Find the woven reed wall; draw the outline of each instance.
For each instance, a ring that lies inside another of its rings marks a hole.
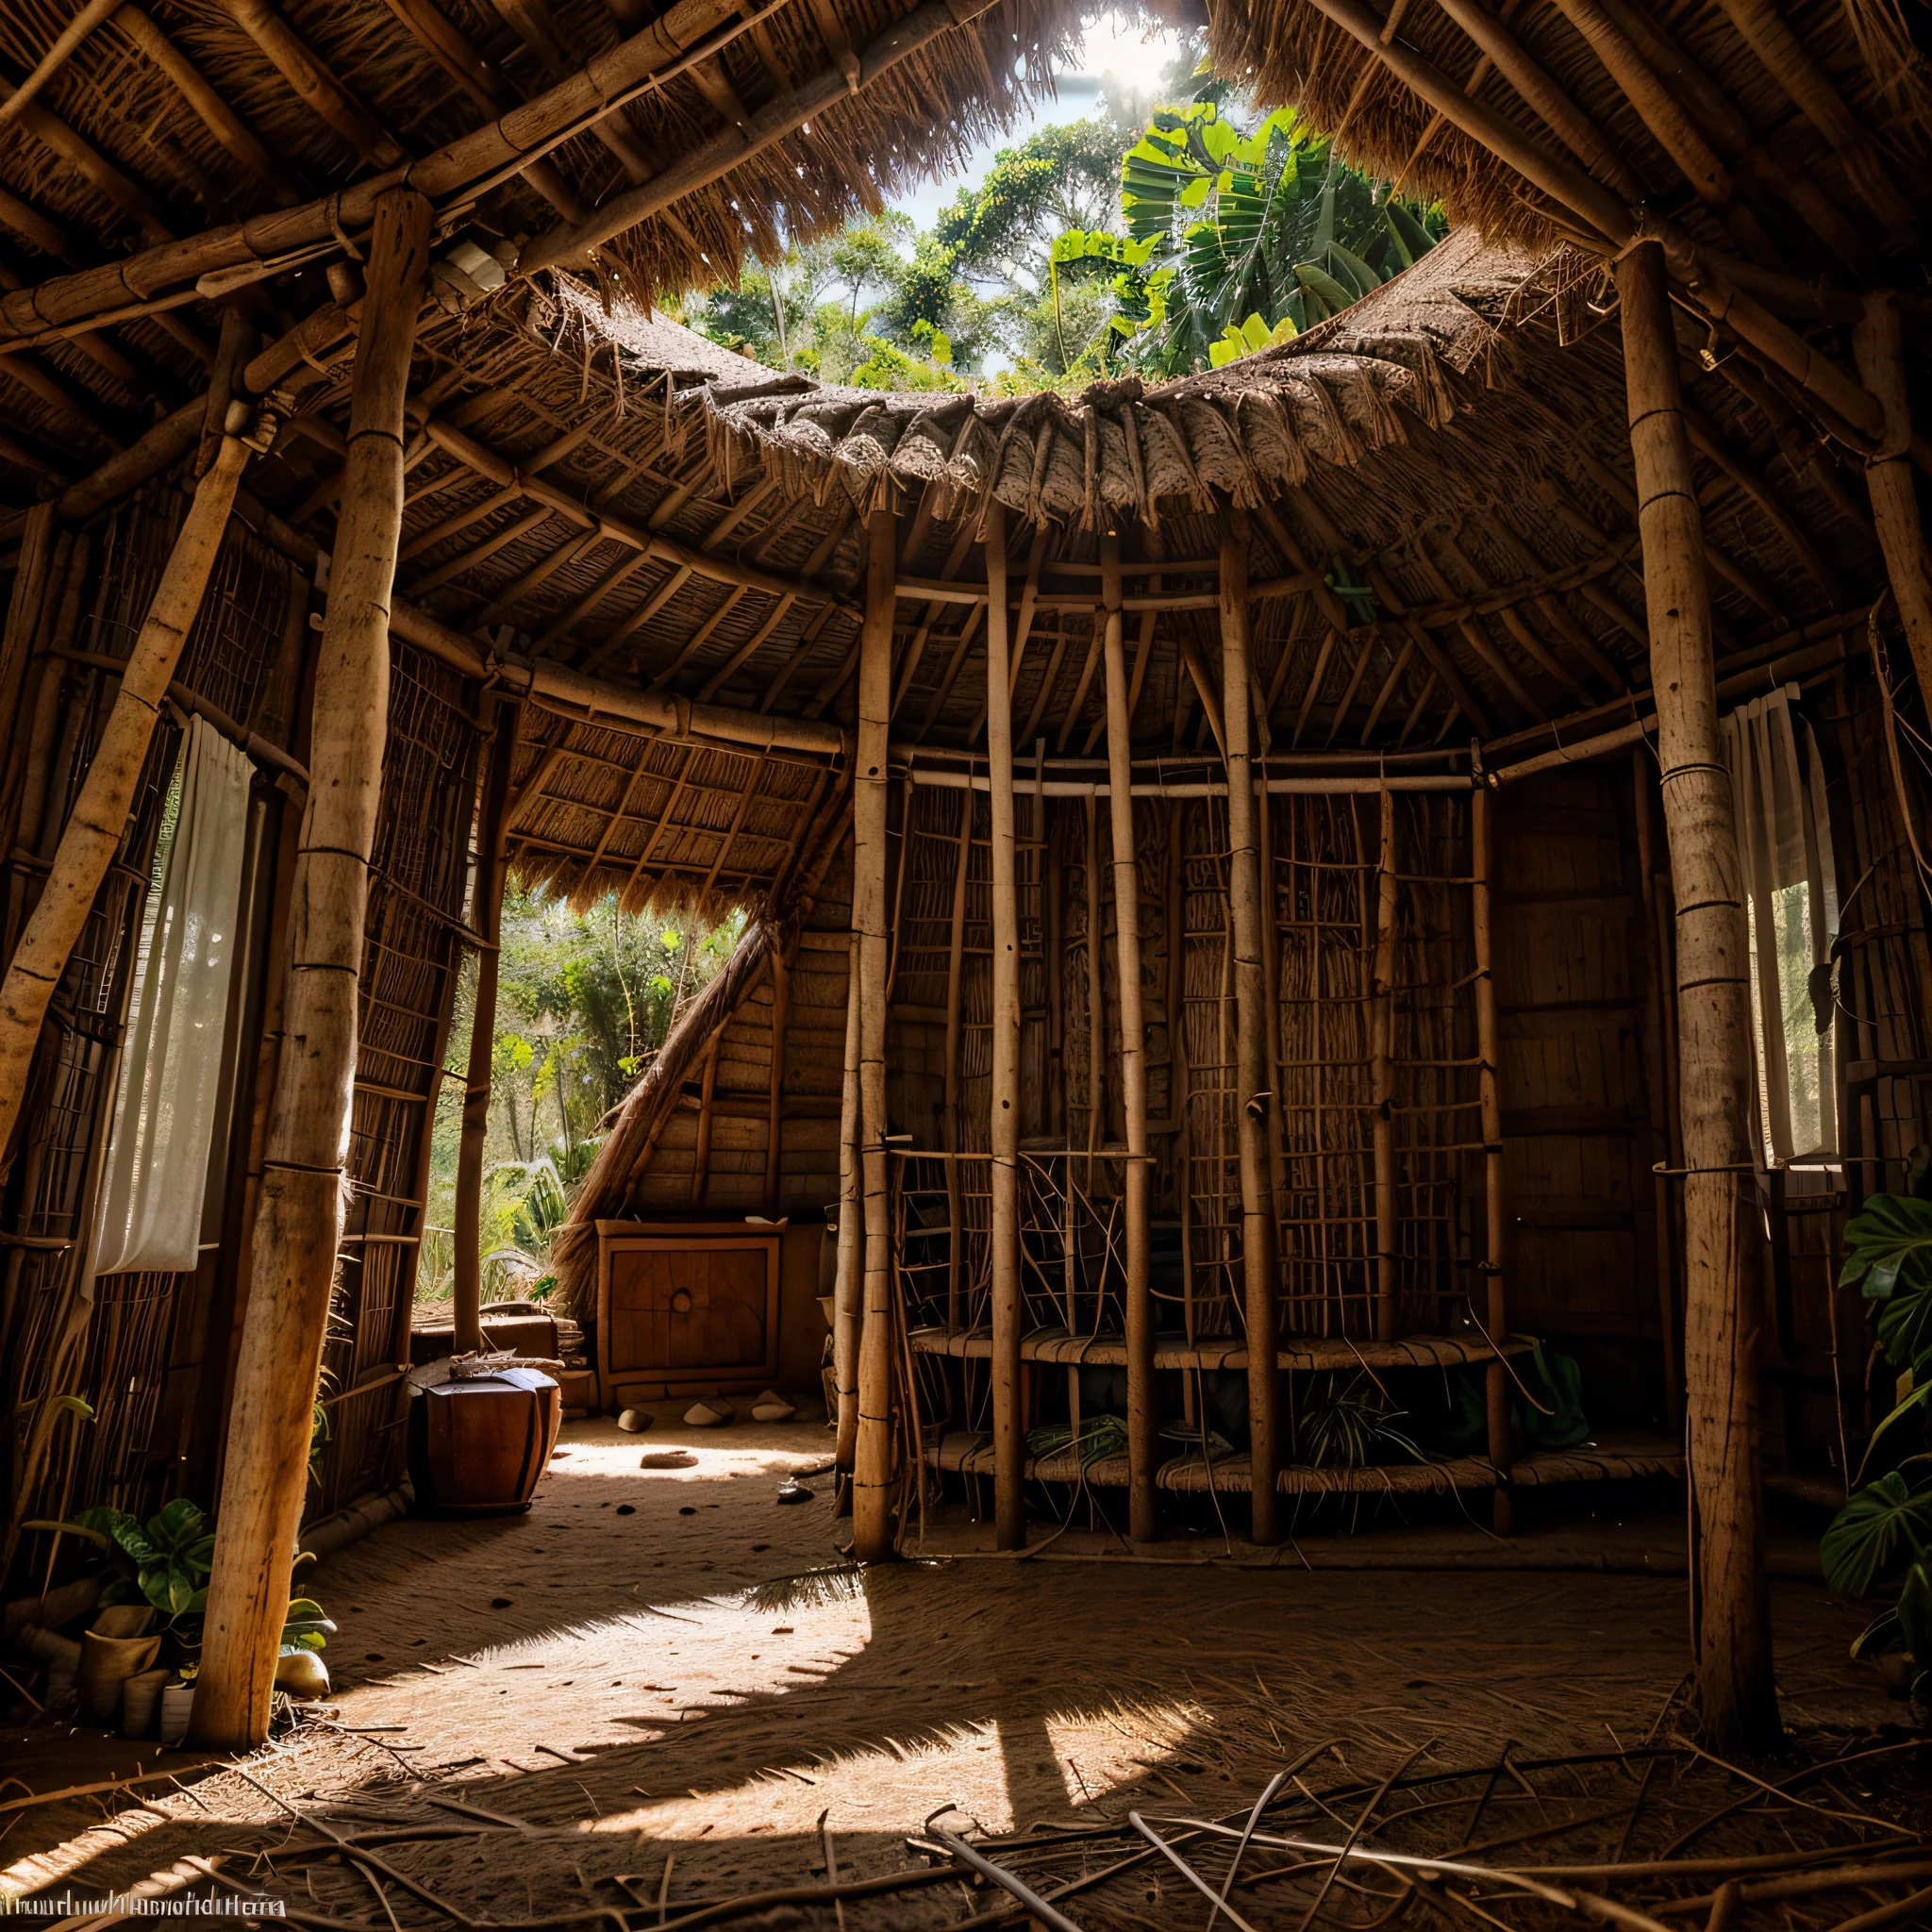
[[[180,730],[166,721],[156,735],[119,851],[66,971],[31,1090],[3,1209],[5,1233],[61,1246],[7,1247],[0,1333],[11,1428],[10,1494],[15,1515],[58,1515],[97,1503],[145,1511],[208,1472],[206,1454],[196,1456],[197,1394],[205,1362],[218,1378],[225,1365],[225,1336],[209,1336],[204,1316],[218,1267],[212,1255],[194,1273],[103,1276],[85,1302],[76,1278],[90,1176],[112,1103],[113,1045],[125,1018],[129,974],[165,792],[180,745]],[[9,861],[6,943],[9,951],[31,909],[119,686],[106,670],[55,655],[63,650],[126,658],[180,519],[182,498],[157,484],[62,543],[21,708],[25,724],[8,743],[7,795],[16,802],[21,857]],[[236,718],[262,723],[277,694],[290,594],[289,568],[237,524],[224,541],[202,611],[184,649],[176,680]],[[83,1393],[95,1408],[93,1423],[60,1422],[39,1479],[22,1489],[28,1405],[58,1392]],[[270,825],[265,800],[251,824],[258,852]]]
[[[317,1519],[402,1480],[406,1456],[407,1388],[396,1371],[408,1360],[408,1334],[425,1209],[430,1136],[443,1068],[470,883],[469,844],[477,789],[478,739],[474,685],[417,650],[397,644],[391,663],[381,808],[373,852],[358,1016],[358,1050],[348,1168],[351,1191],[337,1292],[324,1355],[323,1396],[330,1421],[320,1482],[310,1487],[307,1515]]]

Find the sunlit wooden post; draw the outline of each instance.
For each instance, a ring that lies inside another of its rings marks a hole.
[[[1685,1350],[1695,1663],[1701,1724],[1719,1744],[1762,1754],[1780,1742],[1763,1543],[1757,1334],[1750,1250],[1761,1240],[1751,1149],[1749,951],[1732,792],[1719,725],[1700,512],[1682,408],[1677,348],[1660,245],[1642,241],[1616,261],[1657,725],[1657,749],[1675,891],[1680,1079],[1685,1160]]]
[[[983,535],[988,590],[987,729],[990,779],[992,943],[991,1145],[991,1280],[996,1541],[1002,1550],[1024,1547],[1026,1528],[1024,1483],[1024,1448],[1021,1391],[1021,1294],[1019,1241],[1020,1013],[1019,948],[1009,673],[1007,554],[1004,508],[996,500],[987,509]]]
[[[507,867],[506,837],[511,772],[522,707],[508,703],[498,705],[478,828],[474,920],[481,941],[461,1121],[454,1208],[453,1349],[458,1354],[481,1351],[481,1232],[482,1179],[491,1100],[500,952],[501,914]]]
[[[1242,1282],[1247,1338],[1254,1540],[1261,1544],[1279,1541],[1277,1293],[1273,1201],[1268,1174],[1267,1119],[1274,1098],[1269,1074],[1260,936],[1261,906],[1252,735],[1247,518],[1243,510],[1227,510],[1221,542],[1219,608],[1222,649],[1222,703],[1227,783],[1230,923],[1237,1016],[1235,1095],[1242,1213]]]
[[[210,1748],[242,1748],[263,1741],[303,1502],[321,1355],[341,1237],[354,1081],[369,865],[378,808],[387,724],[390,654],[389,619],[404,499],[404,409],[434,213],[427,199],[400,186],[378,194],[368,249],[367,291],[353,375],[347,455],[327,612],[317,654],[310,736],[312,781],[294,866],[284,1033],[255,1224],[252,1284],[238,1357],[192,1727],[195,1741]]]
[[[1148,1161],[1147,1084],[1139,903],[1140,897],[1131,779],[1131,720],[1124,648],[1119,541],[1112,531],[1101,536],[1107,736],[1122,1052],[1122,1085],[1128,1159],[1124,1179],[1126,1294],[1124,1312],[1127,1376],[1130,1535],[1139,1542],[1158,1536],[1158,1507],[1154,1478],[1158,1456],[1158,1413],[1154,1382],[1154,1318],[1150,1280],[1152,1174]]]
[[[886,1095],[887,981],[890,952],[888,926],[888,736],[897,526],[890,508],[880,508],[869,518],[867,591],[860,647],[855,796],[854,970],[858,977],[859,1020],[859,1142],[863,1217],[863,1321],[858,1356],[858,1414],[853,1507],[854,1549],[860,1561],[881,1561],[892,1556],[892,1329]]]

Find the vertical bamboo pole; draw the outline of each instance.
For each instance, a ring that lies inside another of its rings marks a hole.
[[[1673,1037],[1663,1001],[1668,979],[1656,882],[1649,746],[1641,742],[1632,749],[1633,801],[1648,965],[1645,979],[1644,1024],[1651,1046],[1647,1058],[1655,1154],[1667,1166],[1677,1166],[1670,1124],[1675,1117],[1675,1088],[1669,1047]],[[1664,1408],[1674,1430],[1681,1431],[1683,1421],[1681,1385],[1677,1360],[1673,1197],[1669,1178],[1658,1173],[1653,1180]]]
[[[708,1194],[713,1131],[713,1107],[724,1030],[722,1024],[708,1041],[704,1058],[693,1165],[690,1186],[690,1206],[694,1212],[703,1208]],[[534,1105],[533,1101],[532,1124],[534,1136]]]
[[[963,940],[975,794],[968,789],[960,793],[960,821],[951,916],[947,981],[943,1134],[947,1150],[957,1153],[963,1147],[958,1116],[959,1063],[962,1024]],[[957,1332],[960,1324],[960,1295],[963,1238],[960,1164],[956,1160],[945,1163],[950,1227],[947,1277],[948,1329]]]
[[[1148,1162],[1147,1080],[1140,918],[1140,893],[1131,782],[1131,713],[1125,658],[1118,536],[1109,532],[1101,538],[1105,691],[1122,1051],[1121,1075],[1128,1160],[1124,1180],[1126,1292],[1124,1314],[1127,1382],[1130,1534],[1135,1542],[1151,1541],[1159,1533],[1154,1474],[1158,1455],[1158,1416],[1154,1376],[1154,1316],[1151,1294],[1151,1167]]]
[[[1480,1118],[1484,1162],[1486,1236],[1483,1273],[1486,1288],[1483,1322],[1492,1344],[1500,1350],[1507,1336],[1505,1262],[1507,1221],[1500,1079],[1500,1049],[1494,974],[1491,887],[1495,798],[1480,784],[1472,796],[1472,899]],[[1492,1503],[1493,1527],[1498,1535],[1508,1534],[1513,1525],[1513,1510],[1507,1479],[1513,1461],[1508,1406],[1509,1386],[1506,1365],[1499,1354],[1486,1368],[1487,1450],[1499,1477]]]
[[[983,537],[988,587],[987,734],[990,777],[992,950],[991,1147],[991,1383],[994,1443],[996,1542],[1002,1550],[1024,1547],[1026,1527],[1024,1484],[1024,1422],[1021,1398],[1021,1292],[1019,1242],[1020,997],[1005,508],[994,499],[986,511]]]
[[[49,1000],[58,987],[120,842],[166,691],[205,593],[249,450],[233,437],[224,437],[215,464],[200,480],[123,673],[114,702],[41,891],[0,984],[0,1150],[8,1145],[24,1099],[31,1063]]]
[[[1279,1454],[1276,1278],[1272,1203],[1267,1173],[1267,1118],[1273,1094],[1268,1071],[1260,943],[1261,902],[1257,871],[1257,811],[1251,742],[1251,694],[1247,517],[1235,508],[1226,512],[1221,545],[1219,608],[1222,647],[1222,706],[1228,789],[1230,937],[1237,1013],[1236,1090],[1239,1160],[1242,1204],[1242,1278],[1248,1348],[1253,1536],[1257,1544],[1279,1541],[1277,1478]]]
[[[1922,693],[1932,694],[1932,582],[1908,451],[1912,429],[1898,297],[1888,291],[1867,296],[1863,315],[1854,332],[1855,352],[1862,383],[1878,398],[1885,411],[1884,453],[1867,459],[1867,478],[1874,520]]]
[[[838,1404],[834,1463],[839,1476],[839,1514],[850,1516],[858,1426],[858,1369],[861,1337],[862,1207],[859,1143],[860,1003],[857,946],[848,945],[848,990],[840,1138],[840,1198],[833,1328],[835,1383]]]
[[[490,1109],[500,955],[501,913],[507,866],[507,834],[510,777],[522,708],[519,704],[498,704],[479,828],[475,922],[484,945],[480,952],[465,1085],[455,1194],[453,1347],[458,1355],[482,1349],[480,1273],[482,1177]]]
[[[1396,948],[1395,814],[1393,794],[1386,789],[1380,792],[1375,933],[1372,970],[1370,1022],[1372,1134],[1374,1191],[1376,1337],[1383,1341],[1395,1340],[1399,1329],[1399,1289],[1396,1256],[1397,1232],[1393,1106],[1393,987]]]
[[[897,526],[890,508],[877,508],[869,517],[867,593],[860,644],[855,798],[855,964],[859,989],[859,1132],[864,1238],[864,1316],[858,1367],[858,1419],[854,1499],[854,1549],[860,1562],[882,1561],[891,1557],[892,1401],[891,1241],[887,1165],[886,1051],[889,937],[887,926],[888,819],[888,739]]]
[[[368,866],[377,817],[388,710],[389,613],[402,516],[404,408],[434,211],[423,194],[401,185],[376,196],[351,398],[348,449],[326,619],[318,649],[310,739],[311,786],[295,863],[285,1032],[254,1235],[252,1286],[238,1360],[193,1723],[195,1742],[209,1748],[241,1748],[263,1741],[306,1480],[314,1398],[341,1230],[353,1091]]]
[[[1087,922],[1086,981],[1089,1044],[1087,1084],[1088,1130],[1085,1178],[1090,1196],[1093,1189],[1093,1151],[1107,1141],[1104,1065],[1106,1041],[1103,968],[1104,899],[1096,797],[1090,791],[1083,800],[1086,915]]]
[[[1700,1724],[1721,1747],[1768,1753],[1780,1740],[1763,1551],[1757,1340],[1751,1252],[1759,1239],[1751,1160],[1750,1072],[1753,1041],[1747,986],[1748,947],[1730,777],[1720,740],[1700,514],[1681,406],[1677,354],[1660,244],[1641,241],[1616,261],[1666,816],[1676,895],[1677,967],[1684,1146],[1686,1356],[1692,1616]]]
[[[781,953],[774,950],[770,960],[773,986],[768,1127],[764,1186],[765,1213],[771,1218],[776,1219],[780,1204],[783,1133],[782,1105],[789,1014],[790,970]]]

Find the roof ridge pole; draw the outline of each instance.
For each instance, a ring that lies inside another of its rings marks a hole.
[[[860,643],[855,791],[854,971],[859,987],[859,1136],[863,1224],[863,1317],[858,1368],[858,1414],[853,1515],[855,1554],[861,1562],[884,1561],[892,1556],[891,1487],[893,1456],[891,1239],[887,1151],[886,1054],[889,943],[887,901],[889,784],[888,743],[896,542],[896,522],[889,507],[878,507],[870,515],[867,598]]]
[[[1111,529],[1100,538],[1104,622],[1104,667],[1121,1039],[1122,1086],[1128,1160],[1124,1176],[1125,1288],[1124,1317],[1127,1386],[1130,1535],[1135,1543],[1154,1541],[1159,1533],[1154,1475],[1158,1452],[1158,1409],[1155,1386],[1150,1224],[1151,1169],[1148,1160],[1146,1048],[1139,911],[1140,886],[1131,782],[1130,706],[1124,647],[1119,538]]]
[[[377,195],[367,267],[368,291],[353,375],[347,466],[325,621],[318,648],[311,729],[311,784],[294,860],[284,1029],[253,1234],[252,1284],[237,1361],[193,1724],[196,1742],[216,1749],[247,1748],[263,1742],[307,1480],[315,1393],[341,1234],[352,1109],[369,867],[380,803],[388,707],[390,612],[404,500],[404,406],[428,260],[433,208],[420,192],[398,186]]]
[[[1675,892],[1684,1160],[1686,1375],[1692,1642],[1700,1727],[1716,1748],[1764,1755],[1780,1742],[1763,1545],[1756,1270],[1760,1223],[1752,1156],[1752,1019],[1747,984],[1749,953],[1732,791],[1720,730],[1700,513],[1681,402],[1677,348],[1661,245],[1637,242],[1616,263],[1657,724],[1657,747]]]
[[[1224,509],[1221,545],[1220,625],[1222,648],[1222,705],[1227,780],[1230,923],[1237,1016],[1235,1093],[1242,1215],[1241,1263],[1247,1341],[1251,1450],[1252,1541],[1264,1546],[1280,1541],[1277,1475],[1280,1449],[1278,1429],[1277,1277],[1272,1191],[1269,1184],[1267,1122],[1273,1097],[1268,1069],[1260,930],[1261,908],[1252,743],[1248,557],[1251,536],[1246,511],[1231,506]]]
[[[1026,1541],[1024,1423],[1022,1401],[1019,1158],[1021,1021],[1005,506],[994,497],[984,512],[983,542],[988,588],[986,696],[992,930],[991,1079],[991,1317],[996,1545],[1004,1551],[1024,1548]]]

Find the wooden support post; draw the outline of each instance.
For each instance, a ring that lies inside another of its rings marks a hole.
[[[1230,933],[1237,1024],[1234,1077],[1242,1209],[1242,1279],[1248,1349],[1253,1540],[1265,1545],[1279,1541],[1277,1291],[1272,1192],[1267,1171],[1267,1118],[1274,1098],[1268,1071],[1260,934],[1261,911],[1252,749],[1247,517],[1233,508],[1226,512],[1221,547],[1219,607],[1222,649],[1221,699],[1228,792]]]
[[[238,1360],[193,1723],[194,1740],[205,1748],[243,1749],[266,1739],[271,1690],[306,1483],[313,1405],[341,1231],[355,1069],[369,860],[379,804],[388,709],[389,619],[404,496],[404,405],[427,260],[433,208],[422,193],[399,185],[377,195],[366,270],[368,288],[353,377],[346,474],[325,624],[318,648],[310,738],[311,789],[295,860],[285,1030],[254,1237],[252,1285]]]
[[[1905,364],[1902,323],[1897,295],[1886,291],[1867,297],[1863,316],[1853,335],[1860,379],[1880,400],[1885,415],[1882,453],[1867,459],[1867,477],[1874,520],[1922,695],[1932,701],[1932,581],[1909,454],[1912,427]]]
[[[975,797],[970,790],[960,793],[960,817],[951,916],[947,983],[943,1133],[947,1149],[957,1153],[962,1148],[958,1110],[964,926]],[[960,1298],[963,1241],[962,1194],[958,1161],[945,1163],[950,1230],[948,1246],[947,1313],[948,1330],[958,1331],[961,1319]]]
[[[1494,973],[1491,890],[1495,796],[1480,785],[1472,795],[1472,901],[1480,1119],[1484,1161],[1485,1239],[1483,1274],[1486,1287],[1482,1322],[1492,1344],[1499,1352],[1507,1339],[1506,1252],[1507,1222],[1500,1080],[1500,1048]],[[1498,1535],[1507,1535],[1513,1527],[1513,1509],[1507,1480],[1513,1462],[1509,1412],[1509,1379],[1500,1352],[1486,1369],[1487,1451],[1499,1477],[1492,1503],[1492,1526]]]
[[[1633,806],[1647,959],[1643,1018],[1647,1040],[1646,1069],[1655,1158],[1669,1168],[1682,1166],[1672,1124],[1677,1119],[1674,1012],[1666,1003],[1670,981],[1667,936],[1658,912],[1651,796],[1652,754],[1646,742],[1632,748]],[[1674,1433],[1682,1433],[1683,1407],[1677,1346],[1678,1320],[1674,1291],[1675,1257],[1674,1196],[1669,1177],[1654,1174],[1655,1245],[1659,1311],[1664,1411]]]
[[[1692,1616],[1699,1715],[1704,1733],[1718,1748],[1766,1755],[1780,1742],[1763,1545],[1755,1264],[1760,1231],[1751,1148],[1749,956],[1731,784],[1720,735],[1699,509],[1679,392],[1678,360],[1661,246],[1643,241],[1616,261],[1665,809],[1674,877],[1684,1149],[1686,1356]]]
[[[1127,1382],[1130,1535],[1136,1542],[1152,1541],[1159,1531],[1154,1475],[1158,1454],[1158,1409],[1155,1386],[1150,1223],[1153,1169],[1149,1166],[1146,1052],[1140,925],[1140,890],[1131,783],[1131,708],[1125,658],[1118,537],[1110,532],[1101,538],[1105,691],[1122,1053],[1121,1074],[1128,1160],[1124,1179],[1126,1294],[1124,1312]]]
[[[863,1322],[858,1367],[858,1414],[853,1512],[855,1554],[862,1563],[885,1560],[894,1553],[891,1491],[893,1460],[891,1273],[886,1134],[886,1050],[889,947],[887,894],[889,784],[887,764],[896,539],[891,510],[878,508],[870,517],[868,577],[858,680],[858,715],[855,770],[854,964],[859,997],[859,1142],[863,1208]]]
[[[1092,1152],[1106,1142],[1105,1048],[1106,1044],[1102,929],[1104,921],[1097,800],[1091,792],[1084,799],[1084,882],[1087,926],[1086,969],[1087,1014],[1089,1043],[1086,1096],[1088,1116],[1086,1186],[1090,1196],[1094,1189]]]
[[[205,593],[248,453],[246,445],[225,436],[215,464],[201,478],[125,668],[116,697],[42,888],[0,984],[0,1150],[9,1144],[24,1099],[31,1062],[49,1001],[59,983],[121,841],[164,696]]]
[[[858,1433],[858,1367],[862,1322],[862,1197],[859,1146],[859,1085],[860,1009],[857,945],[848,948],[848,989],[840,1144],[840,1200],[833,1325],[834,1366],[837,1399],[835,1463],[839,1483],[839,1515],[850,1516]]]
[[[774,951],[772,958],[771,1054],[768,1130],[764,1184],[765,1213],[774,1220],[779,1213],[781,1186],[781,1162],[783,1147],[782,1107],[786,1054],[786,1037],[789,1022],[789,988],[790,969],[782,954]]]
[[[458,1354],[480,1351],[482,1177],[491,1098],[499,969],[502,901],[507,869],[507,838],[510,778],[523,707],[514,703],[498,703],[478,830],[475,924],[484,945],[479,954],[455,1188],[454,1228],[453,1349]]]
[[[708,1041],[704,1058],[693,1163],[690,1186],[690,1205],[693,1213],[703,1208],[708,1194],[714,1116],[713,1106],[724,1029],[722,1024]],[[532,1123],[534,1136],[534,1105],[533,1101]]]
[[[1384,789],[1379,795],[1375,941],[1373,957],[1370,1011],[1372,1135],[1374,1191],[1376,1337],[1383,1341],[1396,1339],[1399,1326],[1395,1159],[1393,1123],[1394,1085],[1392,1048],[1396,931],[1395,814],[1393,793]]]
[[[1024,1548],[1026,1532],[1020,1347],[1022,1309],[1019,1246],[1020,995],[1005,513],[996,499],[986,511],[983,530],[988,589],[987,736],[990,780],[992,953],[991,1143],[991,1385],[994,1443],[996,1542],[1001,1549]]]

